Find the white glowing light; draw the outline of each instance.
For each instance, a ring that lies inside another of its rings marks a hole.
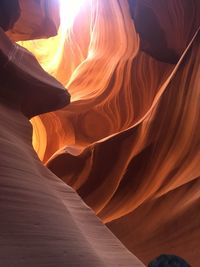
[[[73,23],[75,18],[80,10],[82,6],[86,0],[60,0],[60,11],[61,23],[61,27],[65,28],[69,28]]]

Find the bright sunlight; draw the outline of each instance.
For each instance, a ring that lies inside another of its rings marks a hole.
[[[61,22],[61,26],[65,28],[69,28],[72,25],[75,18],[81,8],[86,0],[60,0],[60,10]]]

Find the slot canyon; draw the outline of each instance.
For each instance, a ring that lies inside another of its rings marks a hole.
[[[173,254],[182,257],[193,267],[200,267],[200,168],[200,0],[0,0],[0,188],[0,267],[143,267],[160,254]]]

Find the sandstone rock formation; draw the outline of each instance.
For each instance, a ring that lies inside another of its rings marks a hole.
[[[3,4],[4,2],[8,11],[12,8],[13,12],[13,16],[16,12],[16,7],[17,3],[18,3],[20,12],[20,16],[18,20],[13,27],[9,30],[7,34],[15,41],[24,40],[36,39],[41,38],[47,38],[56,35],[59,25],[60,21],[59,10],[59,0],[28,0],[30,1],[24,0],[13,0],[11,1],[3,0]],[[5,11],[3,14],[5,15]]]
[[[32,55],[24,49],[9,41],[8,37],[1,30],[1,45],[0,49],[1,59],[0,120],[1,127],[0,134],[0,211],[1,215],[0,226],[0,267],[18,267],[71,266],[98,266],[121,266],[140,267],[144,266],[134,255],[130,253],[97,217],[94,213],[81,199],[76,192],[57,177],[42,164],[32,146],[32,126],[28,119],[35,115],[62,107],[69,103],[69,96],[59,82],[45,73]]]
[[[51,34],[42,27],[40,32],[27,31],[21,40],[30,39],[19,43],[35,55],[43,68],[61,82],[68,89],[71,96],[71,104],[60,110],[34,117],[31,121],[33,128],[33,145],[42,162],[53,172],[66,184],[71,186],[130,251],[145,263],[161,253],[177,254],[186,259],[193,267],[198,267],[200,263],[198,256],[200,252],[199,242],[200,208],[199,192],[200,160],[200,86],[200,48],[199,44],[200,8],[199,0],[85,0],[72,24],[67,29],[65,19],[61,20],[61,24],[57,35],[49,39],[32,41],[31,39],[49,36],[58,28],[59,21],[56,11],[51,24]],[[49,2],[32,0],[32,4],[42,7],[42,3]],[[8,34],[12,39],[19,40],[13,30]],[[21,17],[18,23],[22,22],[21,28],[24,24]],[[36,25],[44,25],[38,20]],[[70,192],[74,190],[66,186]],[[46,107],[44,100],[44,112]]]
[[[1,231],[0,246],[0,267],[12,267],[17,266],[21,267],[68,266],[100,266],[121,266],[140,267],[145,266],[130,253],[102,223],[91,210],[83,202],[73,189],[69,187],[42,165],[32,147],[32,126],[26,117],[15,107],[13,107],[9,99],[5,103],[1,97],[0,108],[0,121],[1,125],[0,138],[0,148],[1,152],[0,161],[0,210],[1,214],[0,227]]]

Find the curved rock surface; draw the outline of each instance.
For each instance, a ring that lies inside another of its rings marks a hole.
[[[199,252],[198,242],[200,218],[198,211],[200,206],[199,193],[199,185],[200,170],[199,166],[200,154],[199,140],[200,124],[199,85],[200,63],[200,34],[197,34],[193,44],[181,62],[176,66],[170,79],[162,85],[150,110],[141,121],[130,128],[96,143],[83,150],[78,150],[67,148],[59,151],[48,161],[47,166],[68,184],[74,187],[87,204],[93,208],[98,215],[123,242],[132,251],[141,259],[147,263],[155,256],[165,252],[179,255],[185,258],[194,266],[198,266],[199,262],[197,259]]]
[[[200,267],[199,256],[200,250],[198,242],[200,235],[199,229],[200,221],[199,212],[200,142],[200,101],[199,96],[200,58],[198,29],[200,24],[200,2],[196,0],[158,0],[94,0],[85,0],[72,25],[68,29],[63,19],[57,36],[46,40],[38,40],[19,43],[34,53],[44,69],[56,78],[69,89],[72,103],[61,110],[34,117],[31,121],[33,128],[33,145],[39,156],[47,166],[67,184],[75,189],[83,199],[120,240],[138,257],[146,263],[151,259],[161,253],[177,254],[186,259],[193,267]],[[57,187],[50,182],[50,191],[57,192]],[[59,180],[59,184],[72,191]],[[50,181],[58,179],[51,175]],[[41,167],[46,177],[46,169]],[[58,193],[60,200],[65,198]]]
[[[28,51],[19,45],[12,43],[0,27],[0,36],[1,40],[0,45],[0,68],[1,72],[0,79],[1,89],[0,96],[9,102],[15,103],[15,105],[20,107],[24,115],[30,118],[34,116],[61,108],[70,103],[70,96],[61,83],[44,71],[33,55]]]
[[[1,79],[9,82],[0,84],[0,123],[1,127],[0,134],[0,211],[1,215],[0,226],[0,267],[26,267],[82,266],[89,267],[118,266],[125,267],[144,266],[133,254],[129,252],[111,232],[96,216],[94,212],[86,205],[72,188],[67,185],[46,168],[40,161],[32,146],[32,126],[27,117],[40,113],[41,108],[35,100],[34,96],[44,101],[42,111],[46,112],[69,103],[69,96],[57,81],[42,70],[36,60],[29,52],[17,47],[9,41],[3,32],[1,32],[1,71]],[[28,109],[24,109],[24,101],[27,105]],[[61,103],[58,97],[61,93]]]
[[[59,9],[59,0],[11,0],[13,1],[1,0],[1,9],[5,1],[6,10],[12,10],[14,16],[19,8],[20,12],[20,17],[12,28],[7,33],[11,39],[16,41],[37,39],[42,38],[48,38],[57,34],[57,31],[59,27],[60,22]],[[8,17],[6,13],[10,14],[10,12],[3,12],[3,17]],[[16,6],[17,4],[19,7],[16,11]]]
[[[20,266],[18,267],[36,266],[40,267],[71,266],[96,267],[111,266],[132,267],[136,266],[140,267],[145,266],[131,254],[103,224],[89,207],[85,205],[81,199],[73,189],[65,184],[45,167],[43,165],[38,158],[32,147],[32,127],[27,118],[23,116],[21,112],[1,99],[0,104],[0,122],[1,126],[0,137],[0,211],[1,215],[0,226],[1,231],[0,246],[0,267],[9,267]]]

